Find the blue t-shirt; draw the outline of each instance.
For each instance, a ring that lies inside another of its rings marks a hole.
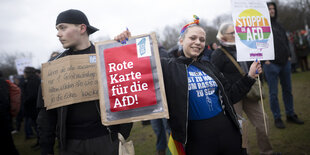
[[[222,109],[219,100],[218,93],[218,86],[216,82],[212,78],[196,67],[192,65],[191,64],[188,68],[188,79],[189,101],[189,120],[198,120],[207,119],[215,116],[222,111]]]

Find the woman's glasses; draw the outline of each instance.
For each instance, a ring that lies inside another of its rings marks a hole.
[[[226,33],[224,34],[230,35],[234,35],[236,33],[234,32],[229,32],[231,33]]]

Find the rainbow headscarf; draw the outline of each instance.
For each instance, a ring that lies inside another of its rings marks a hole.
[[[189,26],[194,24],[199,25],[199,17],[195,15],[193,15],[194,19],[194,21],[187,24],[181,29],[180,35],[182,35]]]

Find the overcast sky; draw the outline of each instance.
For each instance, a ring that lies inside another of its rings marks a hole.
[[[63,11],[69,9],[78,9],[82,11],[86,14],[91,25],[101,29],[92,35],[90,39],[96,39],[105,36],[112,38],[124,30],[128,27],[132,35],[136,35],[148,33],[155,31],[161,31],[165,26],[169,25],[173,26],[183,21],[191,22],[194,13],[201,18],[210,22],[216,17],[224,13],[230,13],[230,0],[126,0],[54,0],[50,1],[42,0],[0,0],[0,14],[1,18],[0,31],[0,52],[32,52],[32,60],[34,67],[38,68],[40,64],[46,62],[52,51],[64,51],[56,36],[55,22],[58,14]]]

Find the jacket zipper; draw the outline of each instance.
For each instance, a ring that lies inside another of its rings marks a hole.
[[[188,130],[188,110],[189,102],[188,104],[189,100],[188,102],[189,97],[189,93],[188,88],[187,86],[187,97],[186,95],[187,99],[186,97],[187,105],[186,103],[187,108],[186,106],[187,110],[186,108],[187,112],[186,119],[186,136],[185,139],[186,137],[185,141],[185,145],[187,142],[188,132],[187,134]],[[187,65],[185,65],[186,69],[186,77],[188,81],[188,69]]]
[[[188,134],[188,111],[189,103],[188,98],[189,100],[189,95],[188,84],[187,85],[187,89],[186,87],[187,91],[187,99],[186,97],[187,105],[186,109],[187,107],[186,111],[187,109],[186,122],[186,134],[185,132],[186,135],[185,144],[187,144]],[[187,66],[185,63],[186,72],[186,76],[187,82],[188,83],[188,66],[191,66],[189,65],[193,64],[194,60]]]
[[[224,115],[226,115],[225,109],[225,105],[223,103],[222,94],[221,96],[221,91],[220,89],[218,93],[220,102]]]

